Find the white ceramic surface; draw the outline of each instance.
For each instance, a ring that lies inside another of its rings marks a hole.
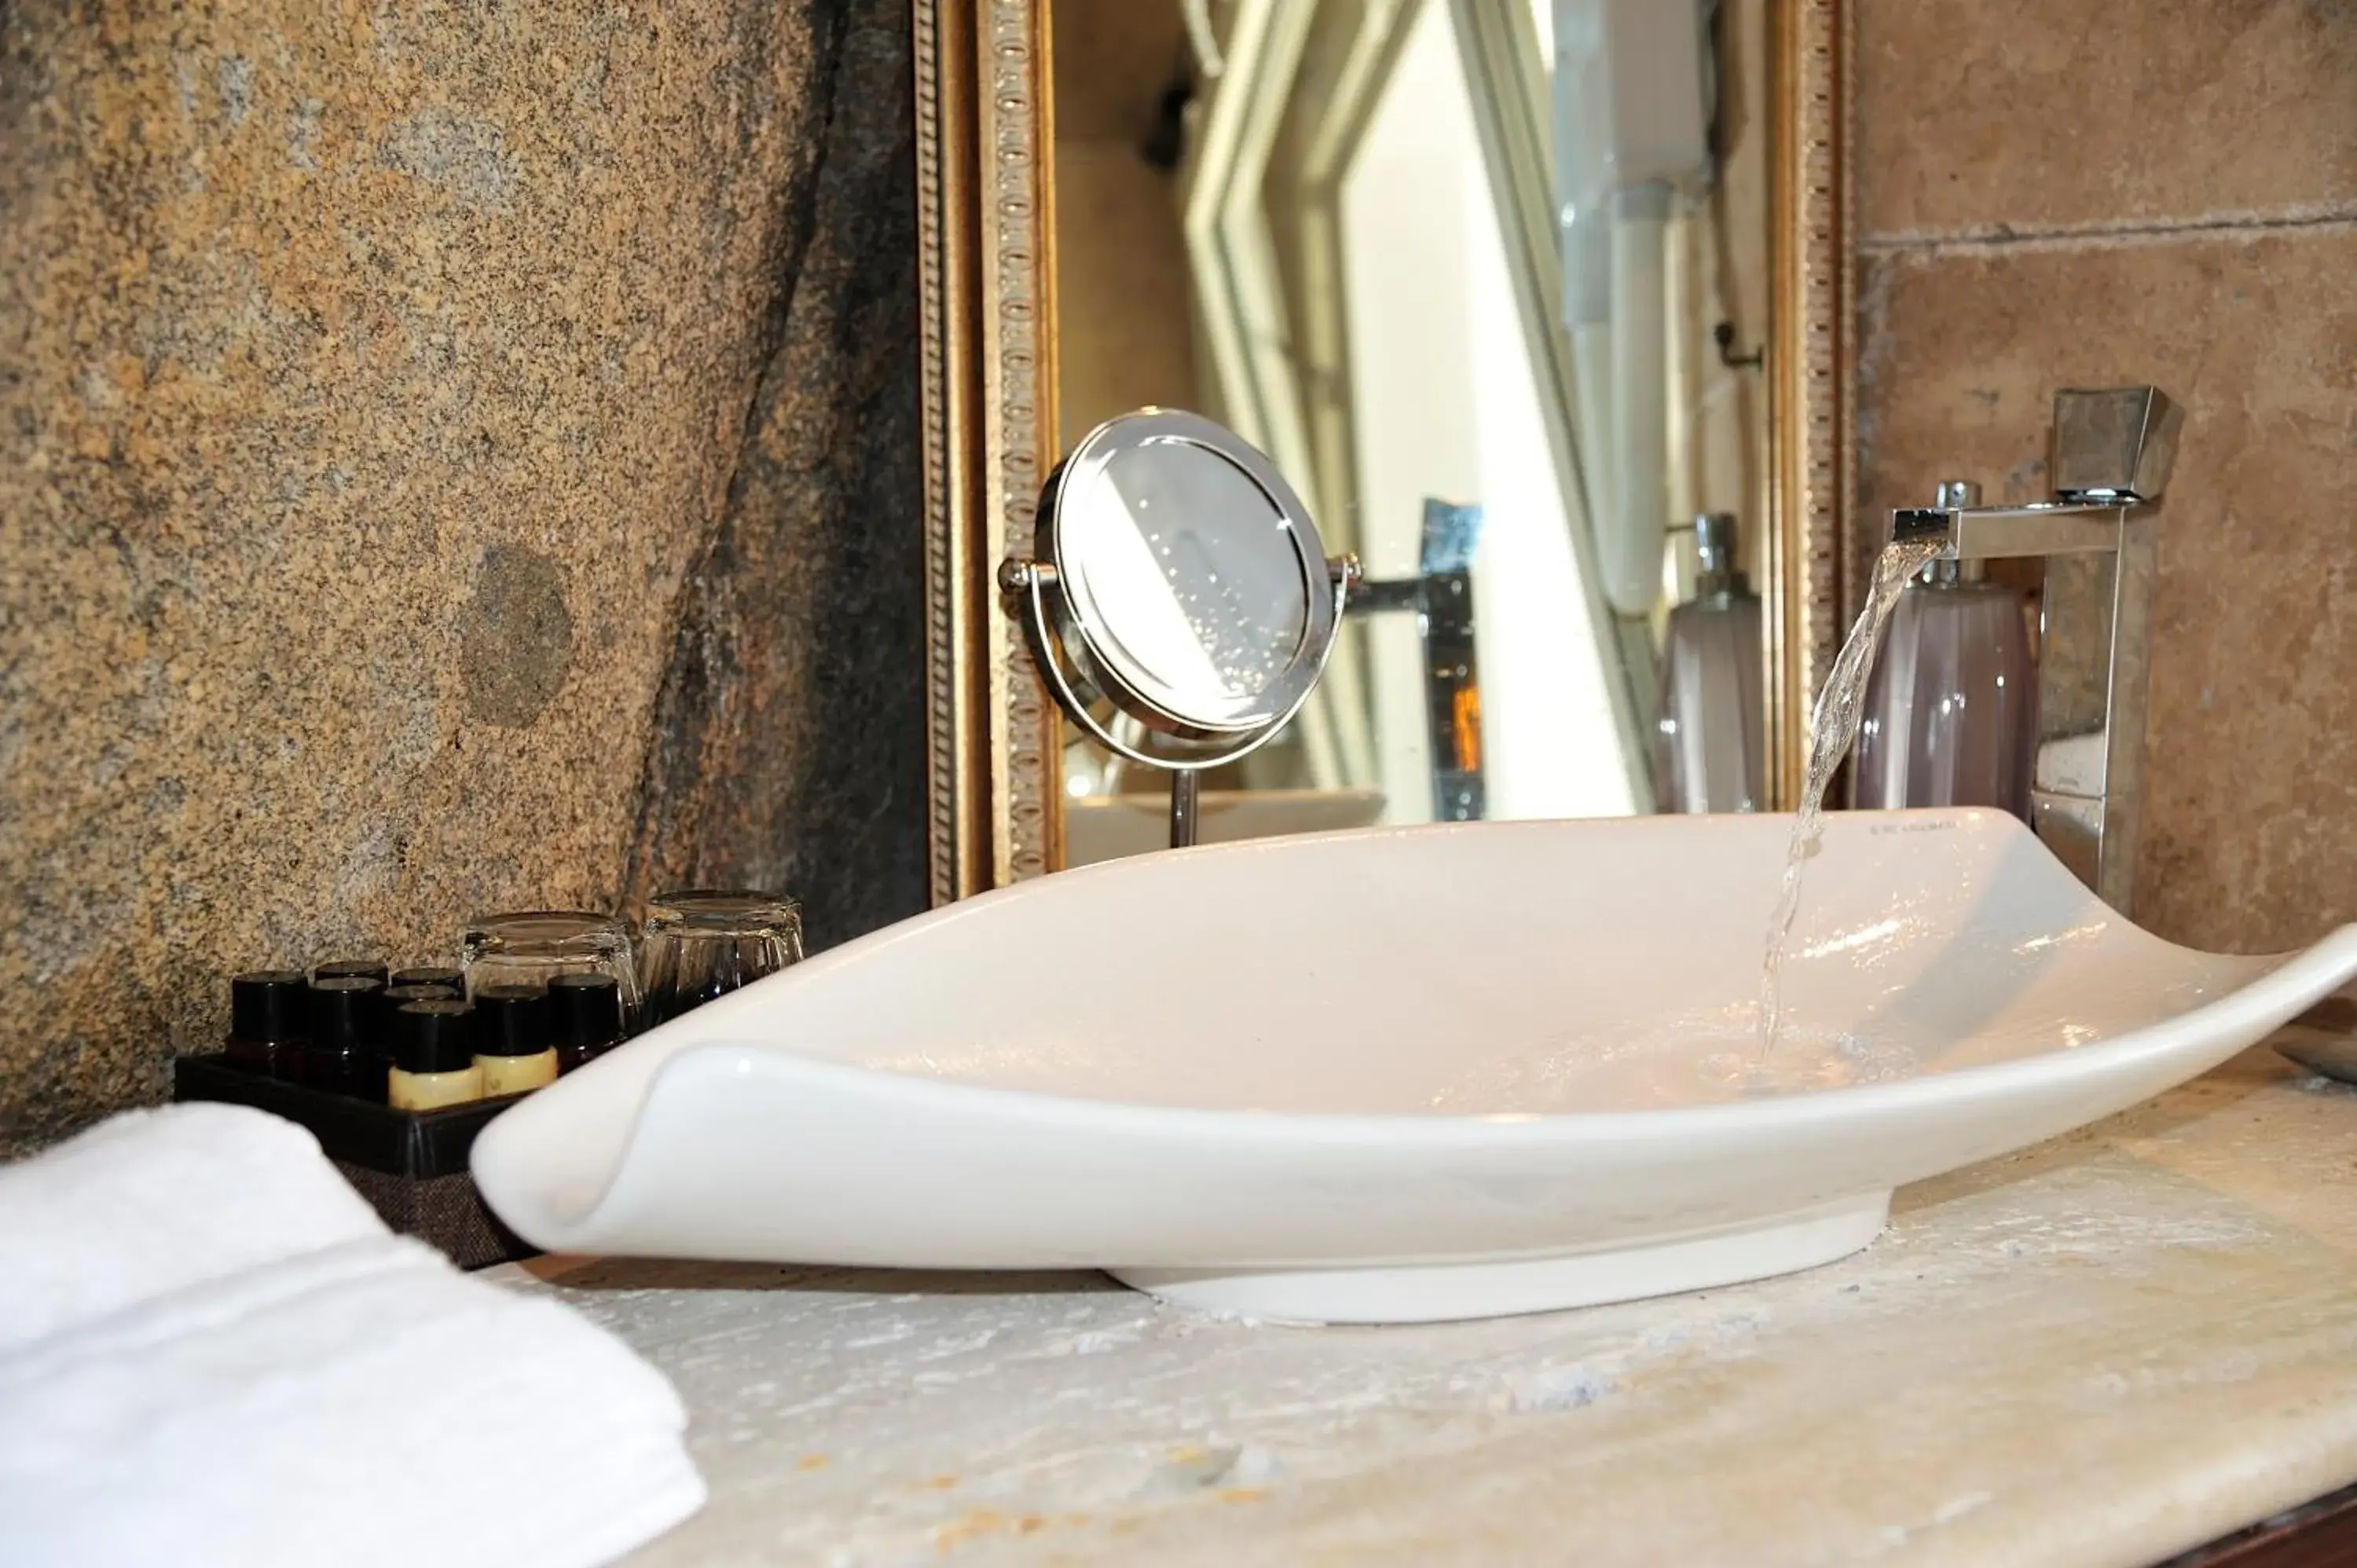
[[[948,1268],[1103,1267],[1128,1283],[1208,1308],[1295,1321],[1395,1321],[1493,1316],[1698,1288],[1830,1262],[1874,1238],[1892,1188],[2039,1141],[2126,1107],[2217,1064],[2357,975],[2357,927],[2290,957],[2217,957],[2162,943],[2104,908],[2009,816],[1952,810],[1831,816],[1785,959],[1786,1031],[1764,1058],[1754,1032],[1760,957],[1790,822],[1779,816],[1419,826],[1197,848],[1073,871],[947,908],[845,946],[683,1016],[518,1104],[478,1140],[473,1168],[490,1205],[524,1237],[552,1251]]]

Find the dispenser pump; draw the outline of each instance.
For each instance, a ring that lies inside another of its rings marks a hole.
[[[1928,584],[1942,585],[1980,581],[1986,576],[1986,564],[1980,561],[1963,562],[1942,559],[1930,563],[1921,575],[1921,580]],[[1946,479],[1937,483],[1934,504],[1942,510],[1959,510],[1981,505],[1982,489],[1977,482],[1963,479]]]
[[[1738,591],[1746,585],[1738,564],[1738,536],[1737,519],[1732,512],[1698,514],[1694,522],[1698,561],[1695,592],[1700,596]]]

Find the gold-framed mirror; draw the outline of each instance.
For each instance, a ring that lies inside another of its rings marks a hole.
[[[1747,810],[1788,806],[1797,789],[1805,703],[1832,652],[1841,601],[1837,501],[1847,490],[1840,88],[1846,27],[1838,0],[1715,0],[1678,13],[1698,54],[1699,162],[1691,132],[1578,123],[1620,71],[1641,76],[1660,41],[1598,48],[1611,0],[919,0],[915,7],[927,537],[931,890],[936,903],[1160,842],[1159,799],[1063,730],[994,583],[998,562],[1023,550],[1043,479],[1097,421],[1145,403],[1205,412],[1269,454],[1375,585],[1308,708],[1244,770],[1209,781],[1211,837],[1472,816],[1615,814],[1664,805],[1663,667],[1672,607],[1706,588],[1693,519],[1733,514],[1737,565],[1757,589],[1760,683]],[[1581,246],[1619,246],[1612,319],[1641,345],[1663,333],[1653,382],[1580,316]],[[1661,175],[1667,199],[1586,199],[1600,168]],[[1478,607],[1463,627],[1436,611],[1445,591]],[[1654,410],[1659,418],[1583,418],[1593,408]]]

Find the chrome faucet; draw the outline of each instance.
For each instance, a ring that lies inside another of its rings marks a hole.
[[[2054,398],[2051,467],[2056,501],[2008,506],[1976,506],[1977,488],[1955,480],[1942,484],[1938,507],[1893,510],[1892,541],[1941,541],[1939,560],[1964,563],[2007,557],[2049,557],[2040,609],[2038,735],[2032,781],[2032,826],[2057,856],[2117,911],[2129,914],[2143,792],[2143,757],[2158,540],[2154,507],[2167,483],[2182,423],[2182,411],[2155,387],[2059,391]]]

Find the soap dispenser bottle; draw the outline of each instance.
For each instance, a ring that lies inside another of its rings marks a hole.
[[[1855,759],[1853,803],[1863,810],[1960,805],[1996,807],[2029,821],[2036,724],[2037,690],[2028,607],[2020,592],[1983,579],[1980,564],[1939,561],[1904,590],[1895,608],[1867,687]],[[1964,480],[1940,486],[1938,506],[1977,506],[1979,488]]]
[[[1659,811],[1674,813],[1754,811],[1761,808],[1763,782],[1763,623],[1761,603],[1737,565],[1738,532],[1734,515],[1717,512],[1695,519],[1698,569],[1694,597],[1670,610],[1663,652],[1655,768]]]

